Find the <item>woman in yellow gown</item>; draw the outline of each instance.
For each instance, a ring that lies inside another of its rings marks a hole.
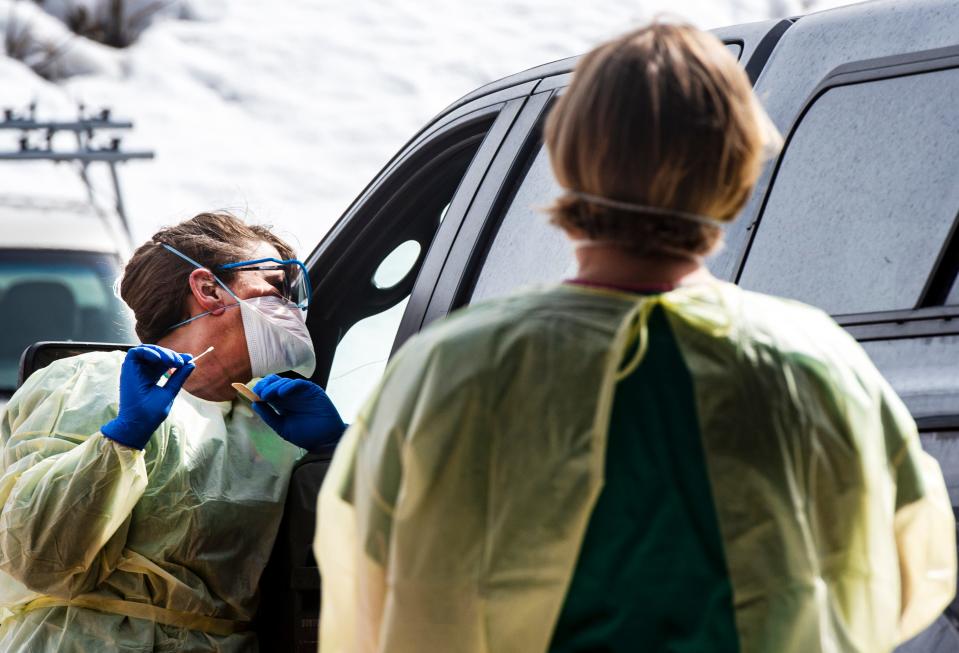
[[[320,494],[316,549],[323,579],[321,653],[638,651],[780,653],[887,652],[936,618],[956,591],[955,524],[939,467],[922,449],[912,417],[855,341],[826,315],[810,306],[748,292],[711,278],[702,263],[752,191],[766,147],[777,141],[742,69],[715,37],[683,25],[654,24],[599,46],[580,61],[571,84],[550,114],[544,135],[556,177],[565,190],[549,213],[575,245],[580,273],[567,283],[465,308],[408,341],[390,364],[380,385],[342,441]]]

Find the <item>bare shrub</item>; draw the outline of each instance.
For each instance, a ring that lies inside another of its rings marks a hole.
[[[8,56],[25,64],[46,79],[55,79],[57,75],[51,73],[51,69],[63,53],[69,48],[71,38],[64,38],[55,43],[48,40],[37,37],[33,20],[17,11],[19,0],[10,4],[4,28],[4,53]]]
[[[158,14],[172,14],[178,17],[184,17],[187,12],[182,0],[33,0],[36,4],[62,21],[74,34],[114,48],[125,48],[132,44]]]

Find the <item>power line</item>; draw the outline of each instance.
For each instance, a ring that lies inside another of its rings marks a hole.
[[[128,240],[133,238],[124,202],[117,168],[118,164],[133,160],[149,160],[154,158],[155,152],[147,150],[125,150],[122,146],[122,137],[115,135],[119,131],[127,131],[133,129],[133,122],[114,120],[109,109],[102,109],[97,113],[88,115],[83,104],[78,107],[78,119],[71,121],[38,120],[36,116],[36,103],[31,103],[25,112],[17,112],[10,108],[3,109],[0,130],[19,131],[18,149],[7,151],[0,150],[0,161],[25,161],[75,162],[79,164],[78,171],[91,202],[95,202],[94,189],[87,173],[88,166],[93,163],[103,163],[108,166],[114,191],[115,207]],[[74,136],[75,146],[71,149],[59,149],[54,146],[54,139],[60,133],[69,133]],[[110,132],[107,143],[102,143],[101,133],[105,130]]]

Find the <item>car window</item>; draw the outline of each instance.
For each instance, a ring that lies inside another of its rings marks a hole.
[[[946,304],[952,305],[955,304],[959,304],[959,277],[957,277],[953,284],[952,288],[946,300]]]
[[[429,248],[495,117],[492,113],[479,121],[470,120],[460,129],[453,129],[420,146],[434,154],[421,156],[394,172],[382,184],[388,191],[366,203],[365,209],[372,217],[362,221],[363,232],[347,244],[333,291],[340,296],[326,299],[337,306],[325,327],[329,336],[321,334],[318,346],[318,364],[325,337],[333,349],[331,357],[327,348],[329,372],[325,382],[326,389],[346,422],[352,421],[381,377],[389,358],[417,276]],[[311,329],[316,344],[318,330]]]
[[[0,382],[0,392],[12,392],[16,386],[20,356],[27,347],[35,342],[47,340],[64,340],[126,343],[134,340],[129,313],[113,292],[113,284],[120,271],[116,257],[106,254],[39,250],[0,250]]]
[[[746,288],[805,301],[837,315],[916,308],[959,211],[959,91],[959,68],[840,86],[828,90],[815,101],[793,133],[785,151],[739,282]]]
[[[409,299],[409,295],[389,309],[359,321],[350,328],[337,346],[327,386],[327,390],[345,421],[350,422],[354,419],[367,395],[372,391],[383,372],[388,361],[395,336]],[[416,241],[408,241],[398,247],[378,266],[371,283],[378,287],[388,288],[400,282],[413,267],[418,259],[420,247],[413,247]],[[444,217],[442,212],[437,218],[437,223]]]
[[[387,311],[365,319],[352,326],[338,346],[328,382],[327,390],[345,421],[352,422],[358,413],[364,400],[371,392],[382,375],[389,358],[394,336],[397,331],[408,301],[408,297]]]
[[[541,146],[517,189],[504,214],[500,225],[489,248],[472,293],[471,302],[509,294],[522,287],[538,284],[556,283],[575,276],[577,270],[572,247],[561,230],[549,224],[544,208],[563,192],[552,172],[546,147]],[[711,267],[712,262],[708,260],[707,267]]]
[[[491,244],[473,290],[471,302],[508,294],[520,287],[543,283],[558,282],[576,273],[572,248],[561,231],[548,223],[544,208],[562,192],[552,173],[546,148],[541,147],[513,197]]]

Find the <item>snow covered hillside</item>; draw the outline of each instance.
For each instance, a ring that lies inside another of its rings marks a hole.
[[[705,28],[806,12],[844,2],[783,0],[485,0],[468,3],[445,0],[285,0],[276,3],[257,0],[169,1],[130,48],[114,49],[71,34],[61,22],[67,8],[83,4],[94,10],[99,0],[45,0],[46,13],[29,0],[0,0],[0,32],[13,20],[39,44],[26,59],[55,55],[41,72],[59,81],[47,81],[10,56],[0,57],[0,107],[20,109],[35,99],[43,117],[73,118],[79,101],[91,108],[110,106],[115,116],[132,119],[137,127],[124,146],[156,149],[156,161],[130,163],[121,172],[137,241],[148,237],[158,225],[177,221],[207,208],[232,208],[274,225],[307,254],[353,198],[405,140],[446,105],[476,87],[525,68],[583,52],[600,40],[667,10]],[[82,189],[71,169],[43,164],[20,165],[0,165],[0,194],[37,192],[82,198]],[[141,0],[130,5],[142,7],[151,3]]]

